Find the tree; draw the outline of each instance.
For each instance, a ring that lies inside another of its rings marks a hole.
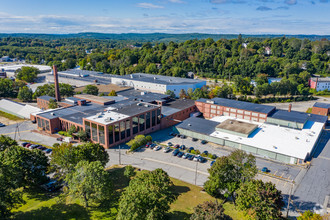
[[[19,90],[17,98],[25,102],[29,102],[32,101],[32,97],[33,93],[31,89],[26,86],[19,88]]]
[[[182,99],[187,97],[186,91],[183,89],[181,89],[179,95],[180,99]]]
[[[134,176],[135,174],[135,170],[133,166],[129,165],[125,166],[124,176],[128,177],[129,178]]]
[[[203,203],[198,205],[194,208],[194,212],[190,218],[192,220],[223,220],[230,219],[228,216],[224,214],[224,209],[222,205],[217,202],[217,199],[215,202],[209,201],[207,201]]]
[[[301,216],[297,217],[297,220],[321,220],[323,219],[321,215],[315,213],[309,210],[308,210],[304,212]]]
[[[14,85],[13,81],[7,78],[3,79],[5,78],[0,78],[0,97],[11,97],[15,96],[14,89]]]
[[[115,90],[113,90],[107,95],[110,96],[117,96],[117,94]]]
[[[281,193],[281,191],[277,190],[274,184],[270,182],[265,183],[260,180],[251,180],[251,181],[244,183],[241,187],[237,192],[237,198],[236,203],[238,208],[244,211],[254,219],[280,219],[282,214],[281,209],[284,205],[283,199]]]
[[[92,95],[98,95],[99,90],[97,86],[93,85],[87,85],[83,91],[84,93]]]
[[[34,82],[34,80],[38,77],[36,76],[40,73],[39,69],[35,68],[36,67],[31,67],[23,66],[23,67],[15,71],[16,75],[16,78],[24,81],[30,83]]]
[[[18,146],[13,146],[8,148],[4,151],[0,153],[0,160],[6,165],[12,168],[14,176],[18,186],[22,187],[33,186],[37,186],[43,183],[48,179],[46,175],[49,165],[47,156],[41,151],[37,149],[33,150],[29,150],[25,148]]]
[[[171,98],[175,98],[176,97],[175,93],[171,90],[167,90],[165,94],[170,96]]]
[[[177,197],[172,193],[171,188],[173,185],[167,173],[161,169],[157,169],[153,171],[143,171],[137,174],[137,176],[132,179],[120,199],[117,218],[118,220],[127,219],[163,219],[166,213],[170,209],[170,205]]]
[[[56,109],[58,106],[57,101],[56,103],[55,99],[50,99],[48,104],[48,108],[51,109]]]
[[[133,139],[126,143],[126,145],[128,145],[131,149],[131,151],[133,151],[140,147],[140,146],[144,145],[148,142],[151,142],[152,141],[152,137],[151,136],[137,135]]]
[[[59,85],[59,89],[61,96],[69,97],[74,95],[74,87],[72,85],[64,83],[60,83]]]
[[[73,124],[68,130],[67,132],[70,136],[71,135],[76,132],[77,129],[76,128]]]
[[[223,196],[227,198],[231,196],[235,203],[235,193],[239,188],[242,183],[249,181],[256,175],[257,171],[255,158],[252,154],[248,154],[241,150],[236,150],[227,156],[219,157],[213,165],[208,171],[210,175],[204,185],[204,188],[207,193],[216,198],[219,198]]]
[[[83,130],[81,130],[76,133],[76,137],[80,139],[82,141],[87,141],[88,139],[87,133]]]
[[[18,145],[17,144],[17,142],[8,136],[2,135],[0,137],[0,152],[4,151],[8,148],[12,146]]]
[[[85,207],[89,206],[90,202],[99,203],[105,200],[110,198],[112,192],[111,185],[110,177],[108,172],[104,170],[103,164],[99,161],[90,162],[83,160],[78,163],[75,168],[73,172],[71,172],[67,175],[65,179],[68,185],[68,193],[73,196],[78,198],[84,202]]]

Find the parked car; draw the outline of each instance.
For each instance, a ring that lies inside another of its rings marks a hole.
[[[0,123],[0,127],[5,127],[6,125],[2,123]]]
[[[169,135],[171,136],[175,136],[177,135],[173,132],[170,132]]]
[[[63,138],[62,137],[58,137],[57,140],[58,141],[63,141]]]
[[[266,167],[263,167],[261,171],[267,173],[271,171]]]
[[[147,148],[151,147],[150,146],[150,144],[148,143],[144,146]]]
[[[206,158],[202,157],[200,157],[199,160],[200,163],[204,163],[208,160]]]
[[[193,160],[194,161],[198,162],[200,157],[202,156],[198,155],[194,157]]]
[[[154,149],[157,145],[153,143],[153,144],[150,145],[150,149]]]
[[[177,144],[173,147],[177,149],[181,147],[179,146],[181,145]]]
[[[163,152],[166,153],[170,152],[171,150],[171,148],[169,147],[165,147],[167,148],[164,148]]]
[[[24,146],[27,148],[28,148],[33,144],[29,143],[26,145]]]
[[[194,155],[190,155],[188,158],[188,160],[192,160],[196,157]]]
[[[177,155],[177,157],[181,158],[184,154],[184,153],[180,151]]]
[[[210,166],[211,166],[215,163],[215,159],[214,161],[211,161]]]
[[[185,135],[181,135],[180,137],[181,139],[185,139],[187,137]]]
[[[38,145],[31,145],[30,144],[29,149],[34,149],[38,147]]]
[[[196,138],[192,138],[193,143],[194,142],[198,141],[198,139]]]
[[[47,154],[51,154],[52,153],[52,149],[46,149],[44,152]]]
[[[192,147],[191,147],[186,151],[189,153],[193,150],[195,149]]]
[[[185,150],[186,149],[185,145],[181,145],[180,148],[181,150]]]
[[[182,157],[184,159],[188,159],[190,155],[189,153],[185,153]]]
[[[212,155],[213,159],[215,159],[219,157],[215,154]]]
[[[158,151],[163,147],[159,146],[155,146],[153,150],[156,151]]]
[[[172,146],[174,145],[170,142],[168,142],[167,144],[168,146]]]
[[[177,156],[177,154],[181,151],[179,149],[175,149],[172,153],[173,156]]]
[[[201,144],[206,144],[208,142],[204,140],[203,141],[202,139]]]
[[[208,155],[208,151],[205,150],[205,152],[204,150],[202,154]]]
[[[39,146],[38,148],[37,146],[37,149],[42,150],[42,151],[47,149],[47,148],[43,146]]]
[[[26,147],[27,144],[30,144],[27,142],[23,142],[21,145],[21,146]]]

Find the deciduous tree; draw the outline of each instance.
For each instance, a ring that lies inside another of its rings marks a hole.
[[[99,90],[97,86],[93,85],[87,85],[83,91],[84,93],[92,95],[98,95]]]
[[[194,208],[194,212],[190,218],[192,220],[224,220],[231,219],[226,215],[224,213],[224,209],[221,203],[211,201],[207,201],[203,203],[198,205]]]

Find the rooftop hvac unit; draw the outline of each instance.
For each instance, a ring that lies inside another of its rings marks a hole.
[[[150,106],[147,104],[143,106],[148,107]]]
[[[50,114],[54,116],[56,114],[52,112]]]
[[[206,103],[213,104],[215,103],[214,100],[206,100]]]
[[[143,104],[141,103],[137,103],[137,106],[141,106]]]

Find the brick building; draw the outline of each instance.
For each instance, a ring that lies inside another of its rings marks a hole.
[[[328,116],[330,113],[330,104],[328,103],[322,103],[317,102],[313,105],[312,109],[312,112],[310,113],[314,114]]]
[[[51,99],[55,101],[55,98],[47,95],[42,96],[38,97],[37,98],[37,104],[38,108],[43,109],[48,109],[49,107],[49,102]]]
[[[275,107],[271,106],[256,104],[247,102],[239,101],[228,99],[220,98],[206,99],[202,98],[195,102],[197,109],[202,113],[205,118],[212,118],[216,116],[229,116],[242,119],[259,122],[265,122],[268,116],[275,111]]]

